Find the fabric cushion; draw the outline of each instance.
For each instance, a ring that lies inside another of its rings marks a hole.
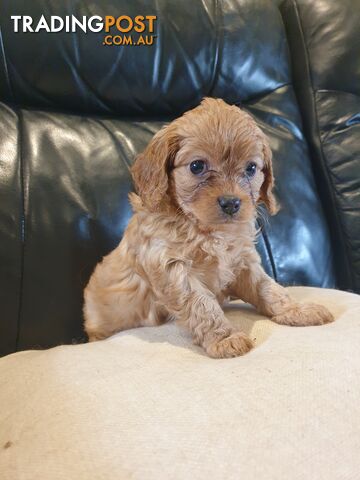
[[[294,298],[306,301],[316,301],[328,306],[337,318],[335,323],[320,327],[296,328],[278,326],[254,313],[251,308],[243,304],[232,304],[226,314],[256,339],[257,348],[244,357],[227,360],[213,360],[204,355],[201,349],[192,345],[188,334],[173,324],[127,331],[102,342],[73,346],[63,346],[45,351],[27,351],[5,357],[0,362],[0,468],[2,480],[74,480],[121,479],[172,480],[188,478],[197,479],[298,479],[311,478],[332,480],[358,478],[360,439],[360,296],[345,292],[296,287],[288,289]]]

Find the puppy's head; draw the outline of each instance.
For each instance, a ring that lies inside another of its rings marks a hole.
[[[159,131],[142,154],[138,156],[132,168],[134,183],[144,205],[151,211],[173,208],[194,219],[206,227],[213,227],[247,221],[255,215],[257,203],[264,202],[271,214],[276,212],[276,204],[272,191],[274,182],[272,170],[271,151],[266,137],[251,116],[235,106],[230,106],[221,100],[206,98],[198,107],[188,112]]]

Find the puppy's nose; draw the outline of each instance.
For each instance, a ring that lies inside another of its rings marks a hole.
[[[238,197],[227,195],[219,197],[218,198],[218,202],[223,212],[229,215],[233,215],[234,214],[239,210],[241,201]]]

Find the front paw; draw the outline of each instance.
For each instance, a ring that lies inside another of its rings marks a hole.
[[[322,325],[328,323],[333,322],[334,318],[330,311],[324,306],[312,303],[305,303],[303,304],[297,303],[292,305],[282,313],[272,317],[272,320],[278,324],[294,326],[309,326]]]
[[[206,351],[209,356],[213,358],[229,358],[243,355],[248,352],[254,347],[253,343],[250,339],[245,333],[241,332],[235,332],[224,338],[215,340],[206,347]]]

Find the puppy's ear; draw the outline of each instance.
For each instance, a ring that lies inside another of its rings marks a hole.
[[[167,196],[168,184],[168,174],[179,146],[179,142],[173,124],[162,128],[153,138],[142,154],[138,155],[131,170],[135,188],[141,198],[143,203],[149,210],[154,211],[160,210],[163,203],[169,201]]]
[[[264,166],[263,170],[264,176],[264,180],[260,190],[259,200],[263,202],[266,206],[270,214],[273,215],[277,213],[279,209],[275,198],[272,192],[274,185],[274,181],[272,165],[272,154],[270,146],[266,137],[265,136],[263,143],[263,148]]]

